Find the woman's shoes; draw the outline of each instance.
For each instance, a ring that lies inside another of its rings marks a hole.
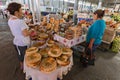
[[[82,63],[83,67],[87,67],[89,65],[95,65],[94,61],[95,63],[95,58],[89,58],[85,56],[81,55],[80,58],[80,62]]]

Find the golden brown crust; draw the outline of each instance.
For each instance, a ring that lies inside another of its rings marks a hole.
[[[52,46],[51,47],[51,48],[56,49],[60,49],[59,45],[55,44]]]
[[[41,55],[38,53],[33,53],[33,54],[26,56],[26,61],[30,62],[28,63],[33,63],[37,62],[41,60]]]
[[[48,50],[50,49],[46,48],[45,49],[41,49],[39,52],[42,56],[43,57],[48,57]]]
[[[72,56],[73,51],[69,48],[64,47],[63,49],[62,47],[62,54],[64,54],[68,56],[68,57]]]
[[[39,34],[39,37],[45,39],[49,38],[48,37],[48,34],[44,33]]]
[[[61,20],[55,20],[54,24],[57,25],[59,25],[60,21]]]
[[[64,55],[61,56],[56,59],[56,60],[58,64],[62,66],[66,66],[69,65],[70,61],[68,56]]]
[[[60,24],[64,23],[66,21],[63,19],[64,18],[60,19]]]
[[[57,64],[55,59],[50,57],[48,58],[44,58],[41,63],[40,66],[40,71],[46,72],[50,72],[56,69],[57,68]]]
[[[30,67],[34,68],[38,66],[40,62],[41,58],[41,55],[37,53],[33,53],[33,54],[26,56],[25,59],[27,66]]]
[[[55,21],[55,19],[54,18],[50,18],[50,23],[54,23]]]
[[[47,17],[45,15],[43,18],[43,22],[47,22]]]
[[[49,29],[51,29],[52,25],[51,23],[47,23],[47,24],[46,28]]]
[[[44,41],[40,41],[42,42],[38,42],[32,45],[34,47],[39,47],[43,46],[46,42]]]
[[[48,53],[49,56],[54,57],[59,57],[62,53],[61,54],[61,49],[59,48],[51,48]]]
[[[27,66],[33,68],[38,68],[40,64],[39,60],[38,62],[29,64],[30,63],[26,63]]]
[[[26,55],[33,54],[31,53],[36,53],[38,50],[38,48],[36,47],[31,47],[26,50]]]
[[[55,42],[52,40],[48,40],[47,43],[48,46],[53,46]]]

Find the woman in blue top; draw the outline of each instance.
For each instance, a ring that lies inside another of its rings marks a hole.
[[[103,35],[106,27],[105,21],[102,19],[104,15],[104,11],[102,10],[96,10],[93,15],[94,23],[89,27],[86,39],[87,46],[86,47],[85,54],[86,52],[85,56],[88,61],[88,63],[88,64],[92,64],[90,63],[89,62],[90,61],[92,60],[92,62],[93,60],[92,65],[94,61],[93,61],[95,57],[94,54],[93,54],[97,47],[101,44]]]

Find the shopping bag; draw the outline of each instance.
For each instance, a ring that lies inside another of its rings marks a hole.
[[[81,55],[80,58],[80,62],[81,62],[83,67],[87,67],[88,65],[88,60],[85,56]]]
[[[86,67],[88,65],[94,65],[95,58],[94,60],[93,56],[95,55],[92,54],[92,50],[89,48],[86,49],[84,54],[80,56],[80,61],[83,65],[84,66]]]

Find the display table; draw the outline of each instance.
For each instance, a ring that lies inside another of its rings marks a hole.
[[[65,38],[60,36],[56,34],[54,36],[54,40],[56,40],[61,43],[68,47],[71,47],[83,42],[86,40],[86,35],[83,35],[78,38],[70,39],[72,40],[65,39]]]
[[[59,67],[55,70],[52,72],[48,73],[42,72],[38,69],[35,69],[27,66],[24,60],[24,71],[26,74],[26,79],[29,79],[31,76],[32,80],[57,80],[57,78],[58,78],[62,79],[63,77],[62,76],[67,74],[69,70],[71,70],[73,63],[73,57],[70,58],[71,63],[67,66],[63,67]]]

